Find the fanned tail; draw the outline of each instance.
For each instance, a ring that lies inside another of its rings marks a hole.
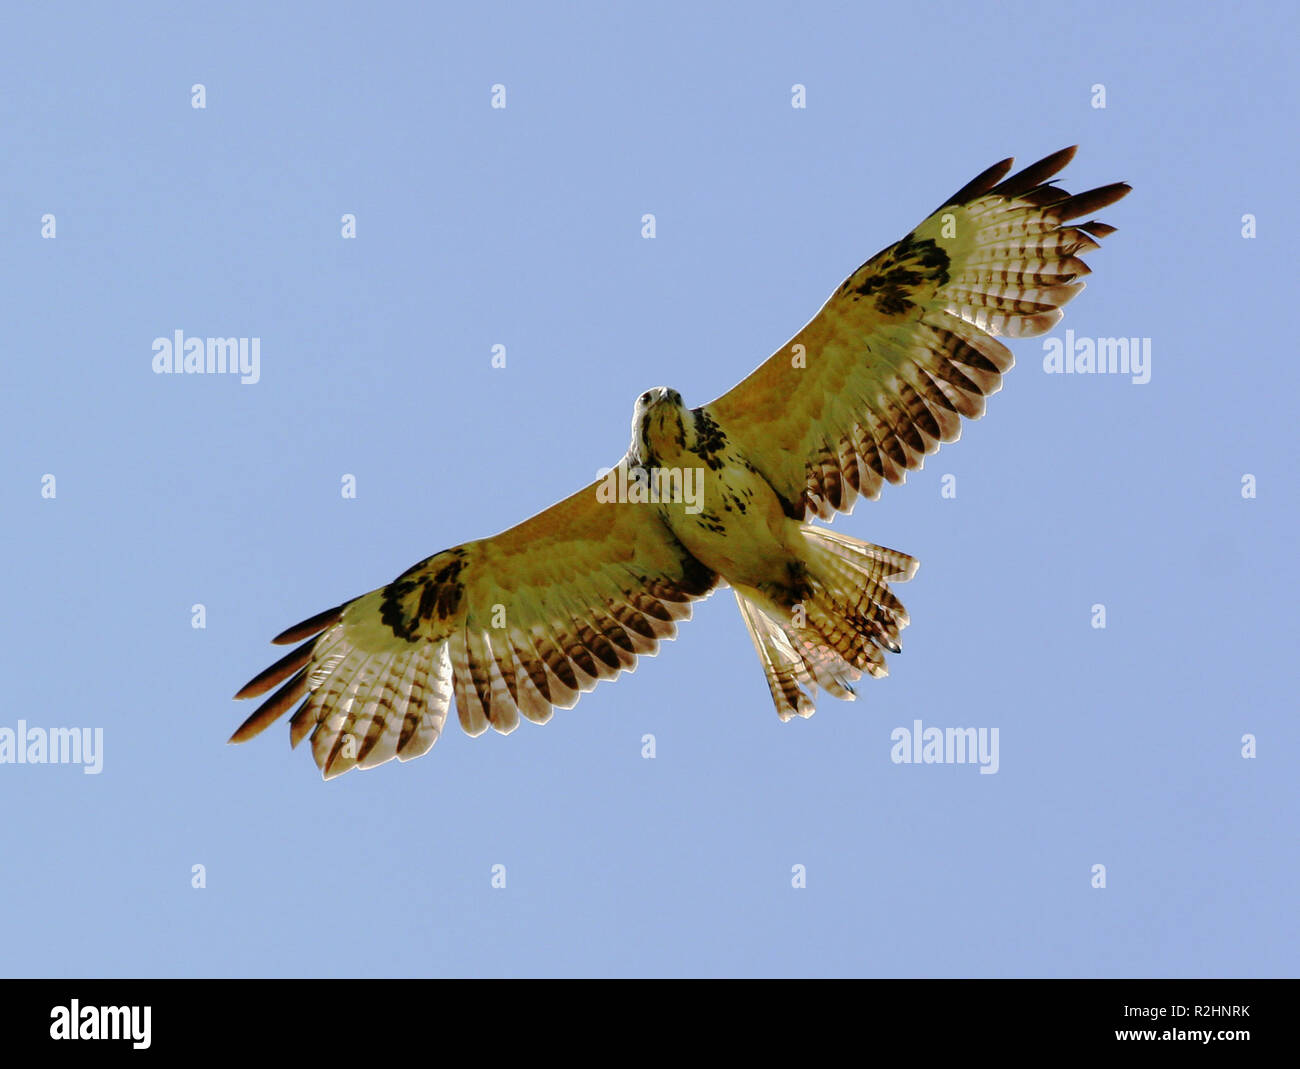
[[[875,678],[888,674],[884,652],[900,653],[899,632],[910,622],[905,609],[888,587],[888,581],[904,582],[913,576],[920,562],[905,554],[816,527],[805,526],[800,530],[806,540],[808,596],[779,617],[742,591],[736,590],[738,604],[763,668],[779,717],[784,721],[796,716],[809,717],[814,711],[817,687],[840,699],[853,700],[856,695],[853,685],[864,671]]]

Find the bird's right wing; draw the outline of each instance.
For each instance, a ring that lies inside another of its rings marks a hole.
[[[634,667],[637,656],[655,654],[660,640],[674,637],[676,621],[690,617],[690,602],[711,592],[719,578],[684,550],[652,506],[610,499],[602,490],[612,485],[603,478],[525,522],[498,535],[441,552],[413,566],[388,585],[311,618],[277,636],[275,643],[305,642],[241,688],[236,698],[254,697],[282,684],[235,732],[232,743],[252,738],[297,704],[290,725],[293,746],[310,734],[314,759],[326,779],[356,767],[369,768],[396,757],[405,760],[426,753],[440,734],[453,694],[463,729],[474,736],[490,726],[504,734],[517,726],[520,714],[539,723],[549,719],[553,706],[571,707],[583,692]]]

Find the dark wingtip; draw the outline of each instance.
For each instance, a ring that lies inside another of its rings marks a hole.
[[[1062,149],[1030,165],[1001,183],[992,192],[1009,197],[1018,196],[1041,185],[1067,165],[1077,152],[1078,146],[1074,145]]]
[[[946,200],[939,208],[962,204],[990,191],[1001,181],[1014,164],[1014,158],[1008,157],[986,169]]]
[[[1131,192],[1132,186],[1123,182],[1118,182],[1081,193],[1071,197],[1053,206],[1053,213],[1063,221],[1091,214],[1116,202]]]
[[[1094,220],[1084,223],[1074,224],[1077,228],[1096,238],[1103,238],[1108,237],[1116,232],[1117,228],[1111,225],[1098,222]]]
[[[255,676],[234,695],[236,700],[259,696],[303,667],[309,661],[317,640],[313,639],[304,643]]]
[[[298,642],[322,631],[337,621],[347,603],[321,612],[285,630],[271,640],[273,644],[282,645]]]
[[[307,692],[307,672],[304,668],[299,671],[245,720],[229,739],[228,743],[241,743],[258,735],[301,699]]]

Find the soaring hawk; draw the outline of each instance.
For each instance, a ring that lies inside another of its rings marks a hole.
[[[314,759],[325,777],[426,753],[441,734],[453,697],[465,732],[511,732],[523,716],[540,724],[603,679],[613,679],[674,634],[695,601],[722,585],[732,586],[781,720],[812,715],[817,688],[850,700],[862,671],[881,677],[909,618],[888,584],[912,578],[916,559],[806,522],[851,510],[859,494],[873,499],[961,431],[960,416],[978,419],[1014,358],[994,336],[1032,337],[1053,328],[1090,269],[1078,258],[1115,228],[1084,219],[1130,192],[1121,182],[1072,196],[1049,181],[1075,154],[1069,147],[1007,178],[1013,160],[998,162],[962,188],[910,233],[857,268],[795,337],[734,388],[707,405],[689,410],[676,390],[655,387],[636,400],[630,449],[607,476],[508,531],[438,553],[411,567],[389,584],[314,616],[276,636],[274,643],[302,643],[239,690],[238,699],[277,689],[234,733],[231,742],[247,741],[291,709],[290,743],[310,737]],[[696,480],[700,494],[654,493],[650,479],[664,472]]]

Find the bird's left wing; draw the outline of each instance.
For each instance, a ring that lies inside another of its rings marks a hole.
[[[314,759],[325,777],[426,753],[440,735],[453,694],[463,730],[477,736],[489,726],[505,734],[517,726],[520,713],[537,723],[549,719],[553,706],[570,707],[599,681],[633,668],[638,655],[655,654],[660,640],[674,637],[676,621],[690,617],[690,602],[711,592],[719,578],[683,549],[652,506],[610,499],[599,490],[614,484],[602,479],[502,534],[441,552],[413,566],[391,583],[286,630],[273,641],[281,644],[308,640],[242,687],[237,698],[255,697],[282,685],[234,734],[232,743],[252,738],[297,704],[289,725],[292,746],[310,734]]]
[[[859,493],[875,499],[884,481],[898,483],[930,453],[960,436],[961,416],[977,419],[1014,360],[995,336],[1022,337],[1044,333],[1061,318],[1061,307],[1080,291],[1089,268],[1077,257],[1115,229],[1097,221],[1070,223],[1120,199],[1131,187],[1119,182],[1072,196],[1049,181],[1075,154],[1069,147],[1006,179],[1012,160],[994,165],[962,188],[904,238],[876,255],[852,274],[796,336],[741,383],[696,413],[720,426],[779,493],[788,514],[797,519],[850,511]]]

